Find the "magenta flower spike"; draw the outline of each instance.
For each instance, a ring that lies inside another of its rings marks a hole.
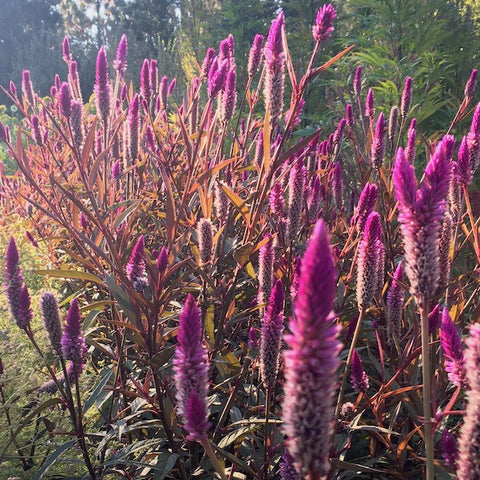
[[[457,477],[458,480],[475,480],[480,478],[480,324],[477,323],[470,326],[470,334],[466,341],[465,360],[465,368],[467,379],[468,389],[467,391],[468,403],[464,417],[464,423],[462,427],[458,443]]]
[[[189,293],[179,318],[179,327],[177,337],[177,344],[173,363],[178,414],[183,419],[185,428],[194,440],[201,439],[206,435],[208,428],[207,418],[208,414],[207,402],[208,380],[208,364],[207,353],[203,343],[203,332],[200,312],[193,296]]]
[[[373,89],[369,88],[366,99],[365,106],[365,116],[369,117],[372,121],[373,119],[375,114],[374,101],[374,96]]]
[[[81,319],[78,301],[75,297],[72,301],[67,314],[63,334],[61,340],[61,345],[63,357],[66,360],[70,360],[74,366],[79,366],[85,364],[86,360],[86,353],[87,349],[81,326]]]
[[[480,163],[480,102],[476,108],[473,116],[471,126],[469,132],[467,136],[467,142],[469,153],[472,172],[475,172],[478,167]]]
[[[207,78],[209,75],[210,69],[213,61],[216,56],[215,51],[213,48],[208,48],[202,64],[202,78]]]
[[[327,40],[331,35],[334,30],[333,23],[337,15],[334,7],[330,4],[324,5],[318,10],[315,24],[312,28],[313,37],[317,42],[321,42]]]
[[[133,163],[137,159],[139,151],[139,140],[140,122],[139,107],[140,99],[137,92],[130,103],[128,112],[127,125],[127,143],[128,147],[129,163]]]
[[[412,77],[407,77],[405,81],[404,88],[402,94],[400,108],[401,117],[404,119],[407,115],[411,104],[412,96]]]
[[[445,465],[450,468],[455,468],[455,465],[458,458],[458,453],[456,441],[453,435],[446,429],[443,432],[441,440],[442,451],[442,455]]]
[[[384,247],[382,241],[382,230],[379,213],[375,212],[371,212],[367,219],[363,236],[358,248],[357,269],[357,288],[356,286],[357,301],[359,309],[367,308],[371,303],[380,290],[380,286],[383,286],[384,260]]]
[[[256,33],[249,53],[247,70],[249,78],[252,78],[258,71],[260,67],[263,56],[263,50],[264,36]]]
[[[41,147],[43,144],[43,137],[42,132],[40,128],[40,124],[39,117],[36,115],[32,115],[31,119],[32,129],[32,133],[34,138],[37,145]]]
[[[435,306],[429,314],[428,317],[429,331],[429,335],[432,335],[438,328],[440,324],[441,320],[442,314],[440,310],[440,306],[441,305],[437,304]]]
[[[293,464],[293,458],[285,447],[280,464],[280,480],[302,480],[300,475],[296,470]]]
[[[33,85],[31,79],[30,71],[25,69],[22,73],[22,92],[32,107],[36,107],[36,97],[33,89]]]
[[[404,291],[401,284],[403,281],[403,264],[400,262],[395,270],[391,286],[387,295],[386,308],[387,306],[387,314],[391,323],[394,328],[399,329],[401,322],[403,309],[404,295]]]
[[[371,156],[372,165],[377,169],[380,169],[383,163],[385,152],[385,121],[384,116],[382,111],[377,120],[373,141],[372,143]]]
[[[162,247],[159,254],[157,258],[156,265],[160,275],[163,275],[166,271],[168,267],[169,263],[168,252],[165,246],[162,246]]]
[[[459,386],[465,385],[465,360],[464,358],[462,342],[457,328],[451,319],[447,308],[443,309],[441,324],[440,337],[441,343],[445,358],[445,368],[448,374],[448,378],[454,385]]]
[[[220,64],[217,62],[213,61],[209,72],[208,83],[208,94],[210,98],[215,98],[221,90],[223,90],[226,81],[229,64],[228,59],[226,59]]]
[[[72,56],[71,54],[69,40],[68,36],[65,36],[62,42],[62,56],[64,60],[67,64],[72,60]]]
[[[94,89],[95,97],[95,102],[97,113],[105,125],[107,123],[110,112],[110,87],[108,79],[108,64],[106,54],[104,47],[101,47],[97,56],[96,67],[96,77]]]
[[[126,267],[126,271],[128,279],[134,284],[137,282],[142,280],[145,274],[145,247],[144,236],[140,235],[136,242],[135,246],[133,247],[129,261]]]
[[[57,298],[55,294],[50,292],[45,292],[41,295],[40,302],[40,309],[44,327],[50,344],[54,352],[58,355],[62,355],[62,346],[61,342],[62,336],[62,327]]]
[[[404,244],[406,267],[406,272],[410,282],[412,294],[420,301],[422,296],[432,298],[437,289],[440,266],[439,261],[439,245],[443,218],[446,207],[446,200],[450,183],[451,165],[448,159],[444,140],[437,147],[431,159],[426,168],[423,183],[418,187],[415,177],[413,167],[406,159],[402,149],[398,149],[393,175],[396,196],[398,201],[399,217]]]
[[[204,265],[211,261],[213,250],[213,228],[212,224],[210,220],[202,217],[198,223],[197,230],[200,258],[200,264]]]
[[[113,65],[115,70],[117,70],[120,76],[123,78],[127,68],[128,44],[126,34],[123,34],[118,45],[116,53],[116,58]]]
[[[71,103],[72,101],[70,93],[70,88],[68,82],[63,82],[60,87],[59,98],[60,112],[65,118],[69,119],[71,115]]]
[[[150,63],[148,59],[144,59],[141,70],[140,83],[140,91],[143,99],[147,101],[147,103],[150,101],[152,93],[150,82]]]
[[[82,102],[77,100],[73,100],[71,104],[71,110],[70,123],[72,130],[74,142],[76,147],[78,148],[82,145],[84,137],[83,114],[83,106]]]
[[[289,348],[285,353],[285,393],[283,407],[284,432],[287,436],[288,449],[294,460],[294,465],[297,471],[317,480],[328,474],[330,468],[329,454],[333,428],[333,401],[337,385],[337,370],[340,364],[339,357],[341,345],[337,338],[338,328],[334,321],[332,312],[337,278],[331,253],[327,229],[321,218],[316,224],[303,259],[294,309],[294,314],[289,323],[291,334],[285,337]]]
[[[284,214],[285,203],[283,194],[282,190],[282,186],[280,182],[276,182],[272,187],[270,194],[269,202],[270,208],[272,213],[275,217],[282,218]]]
[[[304,201],[305,177],[305,170],[301,162],[298,159],[290,171],[288,189],[288,198],[287,227],[287,239],[289,243],[293,242],[296,240],[300,224],[301,213]]]
[[[160,81],[159,89],[160,109],[161,109],[165,110],[167,106],[168,96],[168,77],[163,75]]]
[[[459,181],[461,185],[467,188],[471,185],[473,177],[469,154],[468,141],[466,136],[464,136],[460,145],[458,153],[457,162],[456,174]]]
[[[158,82],[158,63],[156,59],[150,59],[149,71],[150,75],[149,81],[153,95],[157,92]]]
[[[352,224],[356,225],[357,232],[363,232],[367,219],[370,214],[374,209],[375,204],[377,199],[378,188],[376,184],[366,183],[360,195],[358,203],[356,208],[355,213],[352,219]]]
[[[355,122],[353,113],[353,109],[351,104],[347,104],[345,108],[345,116],[347,123],[348,126],[351,127],[355,124]]]
[[[284,15],[281,11],[277,18],[272,22],[264,49],[265,61],[264,98],[265,107],[269,114],[272,127],[276,125],[283,110],[284,92],[284,71],[285,61],[283,49],[282,31],[284,27]]]
[[[267,305],[269,301],[272,288],[273,278],[273,270],[274,254],[272,238],[267,234],[268,241],[260,248],[259,255],[259,261],[258,278],[259,284],[258,299],[258,303],[262,305]]]
[[[354,348],[350,365],[350,381],[355,392],[357,393],[361,392],[366,393],[369,387],[369,381],[368,377],[364,371],[362,361],[356,350]]]
[[[283,324],[284,292],[282,282],[279,278],[273,287],[265,314],[262,321],[260,351],[259,355],[260,359],[260,372],[263,384],[266,389],[270,389],[274,388],[277,377],[280,364],[280,351],[282,338]]]
[[[228,122],[232,118],[235,108],[237,96],[236,89],[236,72],[235,68],[231,68],[228,73],[226,79],[225,86],[222,97],[220,105],[219,115],[219,119],[224,122]]]
[[[405,156],[409,163],[413,165],[414,163],[416,152],[416,131],[415,126],[411,125],[408,131],[407,146],[406,144],[405,152]]]
[[[354,79],[353,82],[353,86],[354,92],[357,97],[361,97],[360,96],[362,89],[362,67],[358,66],[355,71]]]
[[[467,81],[465,86],[464,93],[465,99],[469,102],[473,99],[475,92],[477,84],[478,71],[477,69],[473,69]]]

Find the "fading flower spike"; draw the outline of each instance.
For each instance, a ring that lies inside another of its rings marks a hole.
[[[465,86],[464,93],[465,98],[468,102],[472,100],[474,96],[477,84],[478,71],[477,69],[473,69]]]
[[[407,77],[405,81],[404,88],[402,93],[400,109],[401,116],[403,119],[407,116],[410,106],[412,98],[412,77]]]
[[[383,112],[381,112],[377,120],[372,146],[371,154],[372,164],[377,170],[380,169],[383,163],[385,152],[385,122]]]
[[[262,305],[268,304],[272,288],[273,278],[273,268],[274,254],[272,238],[267,234],[268,241],[260,248],[259,255],[259,263],[258,278],[259,282],[258,303]]]
[[[199,245],[200,257],[200,264],[203,265],[209,263],[212,257],[213,245],[213,227],[210,219],[203,218],[198,222],[197,231]]]
[[[289,348],[285,354],[285,393],[283,407],[284,432],[288,437],[288,448],[293,458],[297,472],[308,475],[313,479],[318,479],[328,474],[330,469],[329,458],[333,428],[333,401],[337,385],[337,370],[340,364],[339,357],[341,345],[337,338],[338,328],[334,321],[332,312],[335,295],[336,277],[326,226],[322,220],[318,220],[307,247],[302,263],[297,296],[294,307],[294,314],[289,323],[291,334],[286,337]]]
[[[134,284],[137,282],[142,280],[145,274],[145,247],[144,236],[141,234],[132,250],[130,258],[126,268],[127,278]]]
[[[33,86],[31,79],[30,71],[25,69],[22,73],[22,91],[25,96],[32,107],[36,107],[36,97],[34,93]]]
[[[42,319],[49,342],[54,352],[58,355],[62,355],[62,345],[61,341],[62,337],[62,328],[57,298],[55,294],[50,292],[44,292],[40,299],[40,307]]]
[[[401,284],[403,281],[403,264],[400,262],[395,270],[391,286],[387,296],[386,306],[387,308],[387,314],[393,328],[398,330],[401,324],[404,298],[404,291]]]
[[[442,455],[445,465],[450,468],[454,468],[458,458],[458,454],[457,445],[454,437],[446,428],[443,432],[441,440],[442,450]]]
[[[360,97],[361,92],[362,88],[362,67],[358,66],[356,69],[354,77],[353,86],[354,92],[357,97]]]
[[[369,88],[366,99],[365,106],[365,116],[369,117],[372,121],[375,114],[374,101],[374,96],[373,89]]]
[[[106,54],[104,47],[101,47],[97,56],[96,67],[96,79],[94,88],[95,96],[95,102],[97,113],[106,125],[110,112],[110,88],[108,80],[108,64]]]
[[[305,170],[301,162],[297,161],[291,170],[289,175],[288,196],[287,229],[287,239],[289,243],[293,242],[296,240],[300,224],[300,218],[304,200],[305,176]]]
[[[458,387],[465,384],[465,360],[464,358],[462,342],[457,328],[451,319],[447,308],[444,308],[442,315],[441,328],[440,335],[441,343],[445,358],[445,368],[448,374],[448,378],[454,385]]]
[[[156,265],[160,275],[163,275],[166,271],[168,267],[169,263],[168,252],[165,246],[162,246],[162,247],[159,254],[157,258]]]
[[[256,33],[249,53],[247,70],[249,78],[252,78],[258,71],[260,67],[261,62],[263,55],[263,50],[264,36]]]
[[[378,188],[376,184],[367,183],[364,187],[360,195],[359,199],[358,204],[355,210],[355,213],[352,219],[352,224],[356,225],[357,232],[363,232],[367,219],[370,214],[374,209],[375,204],[377,199]]]
[[[69,309],[67,313],[64,330],[61,340],[62,353],[65,360],[71,360],[74,366],[79,366],[85,364],[86,358],[86,352],[87,348],[81,327],[81,317],[77,299],[75,297],[72,301]]]
[[[428,316],[429,334],[430,335],[432,335],[438,328],[439,327],[442,315],[439,304],[436,304],[435,306],[429,314]]]
[[[399,125],[399,110],[397,106],[393,106],[390,111],[388,129],[388,138],[390,149],[393,149],[394,144],[396,136],[398,131]]]
[[[337,15],[334,7],[330,4],[324,5],[318,10],[315,24],[312,28],[312,33],[314,38],[317,42],[321,42],[327,40],[331,35],[334,30],[333,22]]]
[[[358,392],[366,393],[369,387],[369,381],[368,377],[363,369],[362,361],[355,348],[351,359],[350,370],[351,374],[350,381],[355,392],[360,393]]]
[[[126,71],[127,67],[128,44],[126,35],[123,34],[118,45],[116,54],[116,58],[113,65],[116,71],[117,70],[120,76],[123,77]]]
[[[468,141],[466,136],[464,136],[461,143],[459,148],[456,173],[460,183],[466,188],[467,188],[471,185],[473,176],[471,167],[469,154]]]

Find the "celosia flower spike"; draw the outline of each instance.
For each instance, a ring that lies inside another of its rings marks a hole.
[[[57,298],[55,294],[50,292],[45,292],[41,295],[40,302],[40,309],[44,327],[50,344],[53,350],[57,355],[61,355],[62,349],[61,338],[62,340],[62,328]]]
[[[365,393],[369,387],[369,381],[368,377],[364,371],[362,361],[356,349],[354,348],[350,365],[350,373],[351,371],[350,381],[355,392],[361,392]]]
[[[25,69],[22,73],[22,92],[32,107],[36,107],[36,97],[33,89],[33,85],[31,79],[30,71]]]
[[[247,70],[249,78],[252,78],[258,71],[260,67],[261,62],[263,55],[263,50],[264,36],[256,33],[249,53]]]
[[[399,125],[399,110],[397,106],[393,106],[390,111],[388,129],[388,139],[391,150],[392,149],[394,144],[395,139]]]
[[[365,106],[365,116],[369,117],[372,121],[373,119],[375,114],[374,101],[374,96],[373,89],[369,88],[366,99]]]
[[[404,88],[402,93],[400,109],[400,112],[403,119],[407,116],[410,106],[412,98],[412,77],[407,77],[405,81]]]
[[[408,133],[407,144],[405,150],[405,156],[409,163],[413,165],[414,163],[416,152],[416,130],[414,126],[410,126]]]
[[[276,182],[272,187],[270,194],[269,204],[272,213],[275,217],[282,218],[284,214],[284,209],[285,205],[284,198],[282,190],[282,186],[280,182]]]
[[[268,241],[260,248],[259,255],[259,266],[258,275],[259,285],[258,300],[259,304],[267,304],[269,300],[271,292],[273,280],[273,267],[274,255],[272,238],[267,235]]]
[[[288,448],[293,458],[296,471],[307,475],[312,479],[319,479],[328,474],[330,445],[332,434],[333,401],[337,384],[337,371],[340,362],[338,356],[342,346],[337,338],[338,330],[333,318],[332,311],[335,294],[336,276],[326,227],[322,219],[315,226],[303,259],[293,316],[289,323],[291,334],[285,337],[290,349],[285,352],[285,392],[283,408],[284,431],[288,438]]]
[[[134,284],[143,278],[145,274],[145,247],[144,236],[140,235],[135,244],[132,250],[130,258],[126,268],[127,278]]]
[[[393,327],[397,329],[400,327],[402,316],[404,297],[404,291],[401,285],[403,281],[403,264],[400,262],[395,270],[391,286],[387,296],[386,306],[387,308],[387,314]]]
[[[460,183],[466,188],[467,188],[471,185],[473,176],[470,161],[468,143],[467,138],[468,137],[464,136],[460,145],[458,153],[458,157],[457,164],[456,173]]]
[[[227,58],[218,66],[218,60],[213,62],[209,72],[208,83],[208,94],[210,98],[216,97],[219,92],[224,88],[226,80],[229,64]]]
[[[466,341],[465,362],[465,367],[469,389],[467,392],[468,400],[468,404],[464,418],[464,424],[462,428],[458,444],[457,479],[460,480],[477,480],[480,476],[480,324],[476,323],[470,327],[470,335]]]
[[[313,37],[317,42],[321,42],[327,40],[331,35],[334,30],[333,22],[337,15],[334,7],[330,4],[324,5],[318,10],[315,24],[312,28]]]
[[[384,116],[382,111],[377,120],[374,136],[372,144],[371,155],[372,164],[376,169],[380,169],[383,163],[385,151],[385,121]]]
[[[266,389],[272,389],[275,385],[280,363],[280,353],[283,325],[283,314],[284,294],[282,282],[279,278],[275,284],[271,292],[269,303],[262,321],[261,339],[260,348],[260,371],[263,384]]]
[[[445,368],[448,374],[448,377],[451,382],[458,387],[465,384],[465,364],[462,342],[457,328],[451,319],[447,308],[444,308],[442,315],[440,335],[441,343],[445,358]]]
[[[206,434],[208,427],[206,420],[208,413],[207,405],[208,375],[208,364],[207,353],[203,343],[202,325],[200,312],[193,296],[189,294],[179,318],[179,327],[177,337],[177,344],[173,363],[176,388],[176,394],[178,414],[182,417],[185,423],[185,427],[194,440],[198,440]]]
[[[282,457],[280,464],[280,480],[301,480],[301,477],[296,470],[293,464],[293,458],[289,453],[287,448],[285,448]]]
[[[65,118],[69,119],[71,115],[71,101],[70,88],[68,82],[63,82],[60,87],[59,98],[60,112]]]
[[[354,77],[353,86],[354,92],[357,97],[359,97],[361,93],[362,87],[362,67],[358,66],[356,69]]]
[[[300,218],[304,200],[305,176],[305,170],[301,162],[297,160],[290,172],[289,178],[288,193],[287,231],[287,238],[288,242],[294,242],[297,236],[300,224]]]
[[[129,106],[127,122],[127,142],[128,148],[129,162],[133,163],[137,159],[139,151],[139,140],[140,122],[139,107],[140,99],[138,93],[136,93],[133,98]]]
[[[207,78],[209,75],[210,69],[213,61],[215,57],[215,50],[212,48],[208,48],[202,64],[202,78]]]
[[[340,162],[335,162],[333,173],[332,190],[334,204],[340,212],[343,208],[344,203],[343,200],[343,181],[342,168]]]
[[[212,224],[210,220],[203,217],[198,223],[197,230],[198,239],[200,256],[200,264],[205,265],[211,260],[213,247],[213,228]]]
[[[439,327],[442,315],[439,304],[436,304],[435,306],[429,314],[428,316],[429,334],[430,335],[434,333],[437,329]]]
[[[97,113],[102,120],[104,124],[106,124],[110,113],[110,88],[108,80],[108,64],[105,49],[101,47],[97,56],[96,67],[96,78],[94,90],[95,94],[95,102]]]
[[[345,108],[345,118],[349,127],[352,127],[355,123],[353,112],[353,109],[351,104],[347,104]]]
[[[472,172],[475,172],[478,167],[480,163],[480,102],[476,108],[473,116],[471,126],[469,132],[467,136],[467,141],[469,153]]]
[[[72,56],[70,50],[69,37],[65,36],[62,43],[62,56],[64,60],[67,64],[72,60]]]
[[[478,71],[477,69],[473,69],[467,81],[465,86],[464,93],[465,98],[468,102],[472,100],[474,96],[477,84]]]
[[[120,76],[123,77],[126,71],[127,65],[128,45],[127,38],[125,34],[123,34],[118,45],[116,54],[116,58],[113,65],[116,71],[117,70]]]
[[[144,59],[141,70],[140,83],[140,89],[142,97],[147,103],[151,100],[152,91],[150,83],[150,63],[148,59]]]
[[[161,275],[163,275],[167,269],[169,264],[168,253],[168,252],[165,246],[162,246],[162,247],[159,254],[157,258],[156,264],[157,268]]]
[[[442,456],[444,460],[445,465],[450,468],[454,468],[458,458],[458,454],[457,445],[454,437],[446,428],[443,432],[441,440],[442,450]]]
[[[64,330],[61,340],[62,353],[65,360],[71,360],[74,366],[85,364],[86,351],[87,349],[81,326],[81,319],[78,301],[75,297],[72,301],[67,313]]]
[[[355,225],[358,232],[363,232],[367,219],[370,214],[373,210],[377,199],[378,188],[376,184],[366,183],[360,195],[359,199],[358,204],[355,210],[355,214],[352,219],[352,224]]]
[[[219,119],[224,122],[228,122],[232,118],[235,108],[236,100],[237,96],[236,91],[236,72],[235,68],[231,68],[228,73],[226,79],[225,86],[220,104]]]

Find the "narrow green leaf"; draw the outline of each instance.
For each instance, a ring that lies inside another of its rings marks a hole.
[[[53,454],[49,456],[40,468],[35,474],[32,480],[38,480],[42,479],[47,471],[59,458],[63,453],[71,448],[76,444],[76,440],[72,440],[57,448]]]

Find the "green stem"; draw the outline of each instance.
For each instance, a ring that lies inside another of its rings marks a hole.
[[[215,470],[220,476],[222,480],[228,480],[223,467],[220,463],[208,439],[204,437],[204,439],[199,440],[210,460]]]

